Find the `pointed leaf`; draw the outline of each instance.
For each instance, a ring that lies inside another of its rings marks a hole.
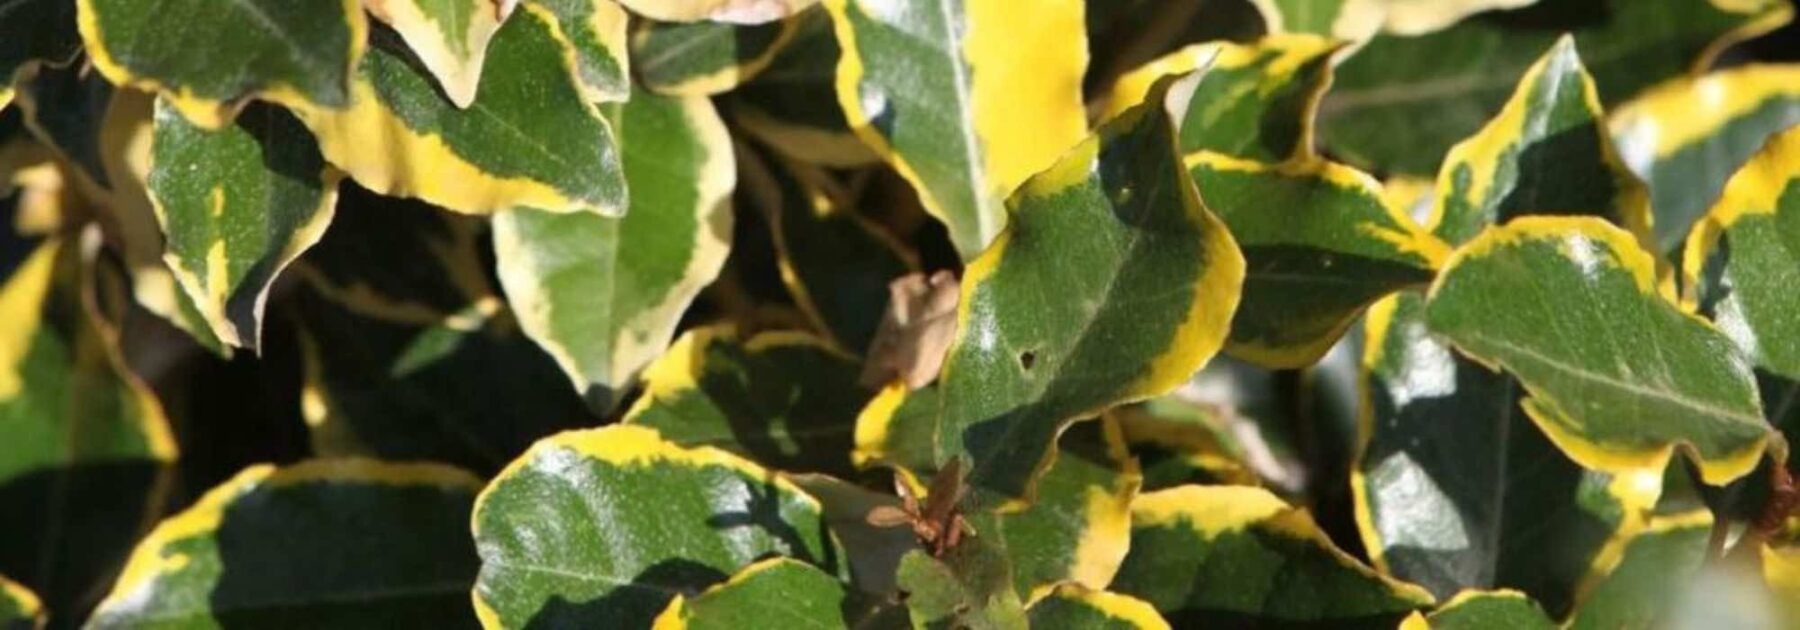
[[[621,4],[635,13],[654,20],[669,22],[690,22],[702,20],[742,24],[759,24],[779,19],[797,13],[818,3],[818,0],[619,0]]]
[[[339,175],[328,169],[306,129],[285,110],[265,105],[251,106],[223,130],[211,131],[192,125],[163,100],[156,115],[148,184],[159,222],[166,237],[166,261],[217,337],[230,344],[255,350],[259,349],[263,307],[271,284],[284,269],[321,238],[333,215]]]
[[[571,73],[584,100],[595,103],[625,101],[631,94],[630,61],[627,49],[628,14],[615,2],[604,0],[522,0],[525,5],[539,9],[556,25],[559,41],[566,47],[565,54],[571,58]]]
[[[1022,13],[1008,0],[931,0],[913,5],[885,0],[826,0],[843,53],[837,69],[837,98],[855,132],[913,185],[927,211],[947,226],[952,241],[965,260],[975,258],[1000,232],[1008,219],[1003,202],[1027,178],[1051,165],[1063,152],[1081,141],[1086,129],[1080,87],[1086,59],[1083,3],[1078,0],[1048,0]]]
[[[1181,110],[1175,113],[1181,131],[1180,142],[1183,155],[1203,150],[1241,158],[1271,162],[1312,155],[1312,114],[1330,79],[1330,61],[1339,44],[1327,39],[1304,35],[1274,35],[1246,45],[1221,42],[1192,45],[1151,62],[1120,78],[1113,87],[1106,104],[1106,118],[1140,102],[1159,77],[1203,71],[1171,91],[1180,95]]]
[[[1392,580],[1363,565],[1331,544],[1304,510],[1290,507],[1263,489],[1238,486],[1189,486],[1143,494],[1133,504],[1132,549],[1109,589],[1149,602],[1174,625],[1185,627],[1314,623],[1328,625],[1358,622],[1368,624],[1384,618],[1396,623],[1407,611],[1433,603],[1430,594],[1416,586]]]
[[[89,227],[76,242],[63,237],[45,241],[30,250],[0,287],[0,385],[0,504],[19,507],[0,511],[0,571],[35,590],[50,609],[77,619],[94,604],[94,598],[165,500],[177,448],[162,406],[148,386],[127,368],[112,321],[123,302],[118,279],[98,264],[99,230]]]
[[[1157,93],[1150,104],[1113,120],[1043,173],[1031,179],[1011,201],[1012,226],[964,271],[957,332],[940,378],[937,404],[923,406],[924,413],[897,414],[901,396],[879,396],[858,422],[859,461],[883,460],[916,444],[928,445],[923,455],[905,455],[934,469],[957,457],[967,458],[977,503],[1030,498],[1032,481],[1048,462],[1056,436],[1072,420],[1092,416],[1109,407],[1161,394],[1180,384],[1214,354],[1223,341],[1243,277],[1243,260],[1225,227],[1205,208],[1175,157],[1173,133]]]
[[[192,507],[163,521],[134,551],[120,578],[89,623],[96,627],[134,627],[172,622],[211,626],[290,624],[313,627],[379,626],[397,622],[426,624],[435,627],[473,627],[473,621],[462,607],[478,566],[464,527],[480,483],[472,474],[437,464],[401,464],[362,460],[315,460],[278,469],[266,464],[251,467],[207,493]]]
[[[1525,214],[1595,214],[1627,229],[1649,243],[1650,218],[1646,188],[1620,161],[1602,123],[1604,117],[1593,81],[1583,66],[1572,38],[1564,37],[1523,74],[1511,99],[1481,131],[1452,148],[1438,174],[1435,203],[1426,227],[1451,245],[1466,242],[1488,225],[1502,224]]]
[[[1126,595],[1099,590],[1092,590],[1075,584],[1063,584],[1056,587],[1030,605],[1027,610],[1030,622],[1033,627],[1093,630],[1166,630],[1171,627],[1148,603]]]
[[[828,20],[822,9],[813,9],[800,15],[764,24],[744,25],[707,21],[687,23],[671,22],[642,22],[631,40],[631,53],[637,73],[645,87],[662,94],[677,95],[709,96],[729,91],[760,74],[792,40],[804,20]]]
[[[305,378],[301,397],[315,452],[326,455],[370,455],[394,459],[434,459],[489,473],[510,461],[538,438],[564,429],[597,423],[559,372],[553,360],[521,333],[489,277],[479,245],[487,238],[478,219],[453,215],[418,202],[380,197],[347,184],[340,199],[341,213],[320,243],[294,269],[303,282],[295,297]]]
[[[795,557],[843,577],[844,552],[823,524],[820,503],[787,480],[745,459],[711,447],[682,448],[645,427],[617,425],[598,429],[566,432],[540,441],[493,480],[477,502],[472,528],[484,564],[474,594],[476,611],[486,627],[523,627],[540,622],[561,627],[594,626],[646,627],[674,596],[695,594],[751,562],[774,555]]]
[[[351,76],[364,49],[369,27],[359,0],[302,3],[280,0],[247,0],[222,4],[205,0],[181,0],[147,3],[136,0],[77,0],[80,31],[93,64],[113,83],[160,93],[195,124],[212,130],[224,127],[249,98],[264,98],[291,107],[340,108],[352,103]]]
[[[1431,291],[1425,313],[1430,330],[1487,365],[1504,368],[1519,379],[1530,396],[1521,403],[1525,411],[1558,447],[1584,467],[1620,475],[1662,471],[1677,445],[1692,456],[1707,484],[1722,484],[1750,472],[1760,458],[1771,429],[1763,419],[1751,370],[1727,336],[1705,321],[1680,309],[1655,288],[1653,260],[1623,231],[1595,218],[1525,217],[1484,232],[1453,255]]]
[[[570,52],[550,11],[527,3],[507,19],[493,39],[475,101],[461,109],[439,95],[438,88],[392,31],[378,27],[353,77],[343,106],[289,105],[317,138],[325,158],[364,186],[381,194],[418,198],[457,212],[484,214],[523,205],[555,212],[589,211],[613,217],[624,213],[627,192],[613,131],[570,77]]]
[[[375,18],[393,28],[425,67],[435,78],[449,100],[458,107],[468,107],[474,100],[489,42],[505,18],[510,3],[493,0],[362,0],[364,4]]]
[[[1558,627],[1536,603],[1523,593],[1510,590],[1492,591],[1463,591],[1426,617],[1416,612],[1401,626],[1401,630],[1486,630],[1500,628],[1523,630],[1551,630]]]
[[[1651,629],[1681,598],[1683,590],[1690,585],[1705,561],[1712,522],[1711,515],[1702,510],[1683,514],[1659,517],[1642,533],[1630,540],[1616,566],[1591,587],[1573,616],[1563,626],[1574,630]]]
[[[22,630],[34,628],[42,628],[46,620],[46,616],[40,601],[35,594],[25,587],[0,575],[0,627]]]
[[[1023,597],[1052,584],[1068,582],[1099,590],[1111,582],[1129,548],[1131,506],[1143,479],[1125,446],[1120,429],[1114,421],[1104,418],[1071,426],[1060,438],[1056,459],[1038,481],[1036,500],[1023,511],[997,516],[997,527],[977,533],[1004,549],[1011,562],[1014,588]]]
[[[1647,182],[1650,190],[1658,252],[1674,252],[1723,189],[1728,178],[1774,133],[1800,122],[1800,64],[1752,65],[1722,70],[1699,77],[1673,79],[1616,108],[1608,124],[1625,163]]]
[[[847,194],[821,168],[786,160],[764,153],[765,159],[752,155],[743,160],[747,197],[757,206],[770,230],[784,282],[799,308],[817,328],[828,333],[836,345],[852,353],[868,354],[889,302],[888,282],[918,269],[917,259],[880,226],[845,205]]]
[[[1451,145],[1475,132],[1506,100],[1515,79],[1564,32],[1570,32],[1591,59],[1601,102],[1616,103],[1659,81],[1694,68],[1708,68],[1714,55],[1726,45],[1776,28],[1790,18],[1792,10],[1786,0],[1732,2],[1734,10],[1721,9],[1713,0],[1598,3],[1587,0],[1542,0],[1521,9],[1473,17],[1443,30],[1420,36],[1378,35],[1338,67],[1335,82],[1320,111],[1321,142],[1329,153],[1361,168],[1385,173],[1428,174],[1434,171]]]
[[[81,46],[80,35],[76,26],[75,6],[66,0],[20,0],[9,7],[7,18],[0,21],[0,110],[4,110],[13,97],[13,82],[18,71],[29,65],[44,61],[66,62],[74,58]]]
[[[640,370],[667,347],[678,320],[699,291],[717,277],[727,255],[733,225],[728,200],[736,179],[730,139],[710,102],[700,97],[673,98],[640,92],[624,104],[609,107],[609,120],[619,136],[625,176],[630,180],[630,213],[619,219],[586,213],[556,214],[526,207],[502,212],[493,219],[498,275],[525,333],[551,354],[590,405],[599,410],[611,409],[629,388]]]
[[[848,456],[856,414],[871,395],[856,383],[856,362],[808,334],[782,331],[764,332],[741,342],[728,328],[691,329],[645,371],[645,390],[627,414],[624,422],[652,427],[668,440],[684,447],[713,446],[748,457],[778,470],[818,472],[847,476],[852,472]]]
[[[1362,541],[1377,567],[1447,598],[1465,589],[1514,588],[1534,594],[1552,612],[1567,612],[1583,580],[1608,549],[1633,533],[1657,498],[1662,471],[1640,471],[1617,476],[1585,470],[1559,451],[1527,417],[1518,404],[1524,393],[1514,380],[1455,354],[1448,344],[1430,335],[1425,322],[1425,302],[1420,292],[1406,291],[1378,302],[1368,313],[1362,362],[1364,373],[1363,444],[1351,478]]]
[[[868,609],[840,580],[810,564],[783,557],[775,557],[745,566],[724,583],[712,586],[692,598],[677,596],[655,620],[657,630],[730,630],[749,627],[808,629],[845,629],[859,627]]]

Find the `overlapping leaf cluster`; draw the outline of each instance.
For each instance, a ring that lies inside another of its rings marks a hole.
[[[1206,0],[316,0],[21,0],[0,4],[0,273],[0,625],[7,627],[1106,627],[1793,627],[1800,622],[1800,517],[1789,448],[1800,418],[1800,66],[1758,60],[1793,14],[1788,0]]]

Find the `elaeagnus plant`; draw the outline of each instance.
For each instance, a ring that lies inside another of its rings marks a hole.
[[[1800,43],[1784,0],[0,0],[0,606],[0,628],[1139,628],[1800,628],[1800,499],[1788,446],[1800,431],[1800,126]]]

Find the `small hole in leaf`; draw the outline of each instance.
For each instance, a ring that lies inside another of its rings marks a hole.
[[[1026,370],[1032,369],[1036,360],[1036,354],[1032,351],[1027,351],[1019,354],[1019,361],[1022,367]]]

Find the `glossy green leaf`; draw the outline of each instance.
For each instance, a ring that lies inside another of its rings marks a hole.
[[[617,425],[599,429],[566,432],[539,442],[491,482],[477,503],[472,527],[483,564],[474,594],[476,612],[487,628],[521,628],[541,623],[559,627],[645,627],[676,596],[691,596],[754,561],[776,555],[798,558],[839,576],[846,575],[844,553],[823,523],[820,503],[790,482],[749,461],[711,447],[682,448],[644,427]]]
[[[13,82],[19,70],[42,61],[70,61],[81,47],[80,35],[76,27],[75,7],[65,0],[20,0],[10,6],[6,19],[0,21],[0,110],[13,100]]]
[[[204,495],[195,505],[163,521],[136,548],[116,584],[88,624],[101,628],[158,626],[205,627],[292,625],[315,627],[380,628],[404,623],[447,628],[475,628],[474,618],[463,606],[477,570],[477,560],[464,528],[481,482],[466,472],[441,465],[384,463],[371,460],[316,460],[281,468],[257,464]]]
[[[1509,590],[1492,591],[1463,591],[1427,616],[1416,612],[1401,625],[1401,630],[1489,630],[1502,628],[1520,630],[1551,630],[1558,627],[1537,603],[1521,592]]]
[[[35,594],[25,587],[0,576],[0,627],[12,630],[28,630],[34,628],[41,628],[45,622],[46,616],[40,601]]]
[[[760,74],[794,37],[802,21],[812,16],[819,20],[826,20],[822,9],[815,9],[803,15],[763,24],[745,25],[706,21],[688,23],[670,22],[642,22],[631,38],[631,54],[636,72],[645,87],[660,93],[675,95],[709,96],[729,91]]]
[[[564,54],[570,58],[572,75],[584,99],[593,103],[625,101],[631,94],[630,59],[627,49],[628,15],[618,3],[607,0],[523,0],[523,4],[534,10],[542,10],[556,25],[555,35],[566,48]]]
[[[354,101],[350,78],[366,45],[368,25],[359,0],[338,0],[303,4],[282,0],[251,0],[222,4],[201,0],[145,3],[137,0],[77,0],[80,33],[92,62],[112,82],[161,93],[181,113],[200,126],[211,129],[223,128],[249,98],[264,98],[292,107],[340,108]]]
[[[761,213],[770,230],[783,282],[803,313],[840,348],[859,355],[868,352],[890,299],[888,282],[918,269],[917,259],[880,226],[848,207],[847,193],[822,170],[812,166],[782,159],[764,152],[760,158],[747,151],[743,164],[747,196]]]
[[[1009,218],[1004,202],[1021,183],[1081,141],[1087,130],[1080,86],[1087,59],[1082,0],[1047,0],[1022,13],[1008,0],[931,0],[914,8],[886,0],[826,0],[843,53],[837,68],[837,99],[859,136],[913,185],[927,211],[947,226],[952,243],[965,260],[972,259],[1000,234]]]
[[[691,598],[677,596],[655,621],[655,630],[730,630],[749,627],[829,630],[861,627],[870,608],[860,602],[842,581],[810,564],[783,557],[775,557],[745,566],[724,583],[713,586]]]
[[[1060,438],[1055,460],[1038,480],[1035,500],[1023,511],[996,516],[989,527],[976,532],[1003,550],[1010,562],[1014,587],[1021,597],[1056,583],[1070,582],[1101,590],[1113,579],[1130,545],[1131,505],[1143,480],[1125,445],[1123,435],[1116,422],[1105,418],[1070,426]]]
[[[852,358],[833,350],[811,335],[786,331],[766,332],[741,341],[727,328],[702,328],[689,331],[645,371],[645,391],[626,415],[625,422],[654,428],[667,440],[685,447],[713,446],[748,457],[768,467],[786,471],[822,472],[847,477],[851,471],[849,457],[855,418],[871,394],[857,383],[858,365]]]
[[[1142,494],[1133,505],[1131,550],[1109,590],[1148,601],[1174,626],[1187,627],[1318,624],[1331,627],[1392,625],[1410,610],[1432,604],[1432,596],[1419,587],[1383,576],[1334,547],[1305,510],[1291,507],[1263,489],[1239,486],[1189,486]]]
[[[1649,242],[1650,219],[1646,188],[1620,161],[1603,124],[1604,116],[1596,89],[1575,48],[1574,38],[1561,38],[1519,80],[1518,87],[1497,116],[1477,133],[1450,149],[1436,181],[1436,200],[1426,226],[1438,237],[1451,244],[1463,244],[1487,226],[1504,223],[1527,214],[1593,214],[1607,219]]]
[[[1692,227],[1718,198],[1728,179],[1772,134],[1800,122],[1800,64],[1770,64],[1732,68],[1697,77],[1675,79],[1658,86],[1616,109],[1608,121],[1623,161],[1649,184],[1658,252],[1667,253],[1678,249]]]
[[[732,91],[719,96],[719,101],[733,121],[735,129],[767,145],[789,159],[831,167],[857,167],[877,163],[879,158],[854,132],[836,98],[836,67],[841,54],[829,15],[821,8],[796,15],[798,25],[791,41],[777,52],[764,69]]]
[[[669,22],[691,22],[703,20],[741,24],[759,24],[791,15],[817,4],[819,0],[618,0],[621,4],[635,13],[654,20]]]
[[[1055,437],[1067,424],[1113,406],[1158,395],[1179,385],[1217,351],[1224,339],[1243,278],[1243,260],[1226,228],[1204,207],[1173,152],[1174,134],[1157,94],[1151,104],[1118,117],[1029,182],[1011,199],[1012,226],[964,271],[957,329],[936,390],[939,400],[920,414],[895,414],[908,397],[901,385],[876,398],[857,425],[858,462],[895,460],[889,455],[927,444],[923,455],[906,454],[906,461],[928,461],[924,474],[958,457],[967,459],[976,503],[1007,502],[1030,498],[1034,478],[1048,465]]]
[[[1059,585],[1031,604],[1026,611],[1032,627],[1078,630],[1167,630],[1171,626],[1147,603],[1125,595],[1103,591],[1090,590],[1080,585]]]
[[[1242,298],[1225,350],[1235,356],[1273,367],[1302,367],[1316,362],[1331,348],[1365,306],[1398,289],[1428,283],[1448,248],[1383,202],[1380,185],[1369,176],[1348,167],[1315,158],[1269,164],[1202,152],[1188,156],[1190,173],[1211,208],[1226,223],[1243,252],[1247,267]]]
[[[622,152],[624,173],[630,184],[630,212],[620,219],[583,213],[559,214],[524,207],[502,212],[493,219],[498,275],[524,332],[551,354],[592,407],[604,411],[616,405],[644,366],[665,349],[683,312],[703,287],[715,279],[727,256],[733,224],[728,200],[736,179],[730,140],[711,103],[700,97],[673,98],[640,92],[624,104],[606,106]]]
[[[906,594],[905,601],[914,630],[923,630],[948,627],[975,630],[1027,630],[1028,621],[1020,599],[1010,586],[1005,559],[978,538],[973,538],[951,550],[945,559],[939,560],[922,551],[913,551],[904,556],[897,572],[897,585]]]
[[[1273,35],[1251,44],[1216,42],[1192,45],[1146,64],[1119,78],[1106,98],[1103,119],[1141,103],[1153,84],[1162,77],[1195,73],[1176,89],[1181,150],[1185,154],[1204,151],[1265,162],[1279,162],[1297,156],[1311,156],[1312,112],[1330,80],[1330,58],[1339,45],[1328,39],[1303,35]]]
[[[523,335],[490,279],[480,246],[487,238],[480,220],[451,214],[415,201],[384,198],[347,184],[340,199],[340,212],[328,233],[293,269],[302,282],[294,297],[304,368],[301,401],[315,452],[325,455],[362,454],[391,459],[433,459],[488,473],[511,461],[537,438],[565,429],[597,423],[550,357]]]
[[[1431,291],[1425,311],[1429,329],[1487,365],[1504,369],[1518,378],[1530,396],[1520,404],[1541,430],[1570,458],[1588,468],[1621,475],[1662,471],[1678,445],[1692,457],[1707,484],[1722,484],[1750,472],[1761,457],[1771,429],[1763,419],[1751,368],[1726,336],[1704,320],[1683,311],[1657,289],[1652,258],[1625,232],[1595,218],[1525,217],[1482,233],[1453,256]]]
[[[1516,78],[1564,32],[1570,32],[1591,61],[1600,101],[1614,104],[1659,81],[1694,68],[1707,68],[1716,52],[1729,43],[1773,29],[1789,19],[1791,8],[1785,0],[1732,2],[1748,14],[1721,9],[1710,0],[1623,1],[1543,0],[1521,9],[1475,16],[1448,28],[1421,36],[1378,35],[1337,68],[1336,79],[1320,110],[1321,143],[1329,153],[1358,167],[1386,173],[1430,174],[1453,144],[1473,133],[1504,104]]]
[[[392,28],[435,79],[449,100],[458,107],[468,107],[474,100],[489,42],[507,16],[506,11],[513,5],[492,0],[364,0],[363,4],[375,18]]]
[[[177,448],[162,406],[148,386],[126,367],[112,322],[124,299],[117,278],[96,267],[100,233],[91,228],[79,236],[49,239],[31,249],[0,287],[0,387],[0,504],[17,507],[0,511],[0,571],[36,591],[50,609],[77,619],[88,609],[166,497]]]
[[[362,185],[381,194],[417,198],[457,212],[485,214],[521,206],[556,212],[588,211],[615,217],[625,212],[628,192],[613,131],[571,76],[573,55],[554,14],[536,4],[525,4],[505,21],[492,40],[475,100],[463,109],[444,99],[435,83],[393,31],[378,27],[352,78],[344,104],[338,107],[289,105],[316,137],[324,157]]]
[[[1618,564],[1591,588],[1565,627],[1575,630],[1624,629],[1642,629],[1656,627],[1656,622],[1682,599],[1682,592],[1700,570],[1705,560],[1712,520],[1709,514],[1703,511],[1657,518],[1643,534],[1634,537],[1625,547]]]
[[[1553,612],[1567,612],[1582,582],[1608,549],[1637,529],[1657,498],[1662,471],[1638,471],[1617,477],[1584,469],[1559,451],[1518,406],[1524,392],[1513,379],[1460,356],[1426,329],[1424,296],[1408,290],[1380,302],[1369,310],[1362,361],[1365,388],[1361,423],[1362,447],[1351,480],[1363,543],[1378,568],[1448,598],[1466,589],[1512,588],[1531,593]]]
[[[215,334],[228,344],[258,350],[264,305],[270,286],[283,270],[322,237],[334,213],[339,175],[326,166],[307,130],[285,110],[265,105],[251,106],[226,127],[213,132],[192,124],[163,102],[156,113],[148,185],[167,248],[164,258]]]

